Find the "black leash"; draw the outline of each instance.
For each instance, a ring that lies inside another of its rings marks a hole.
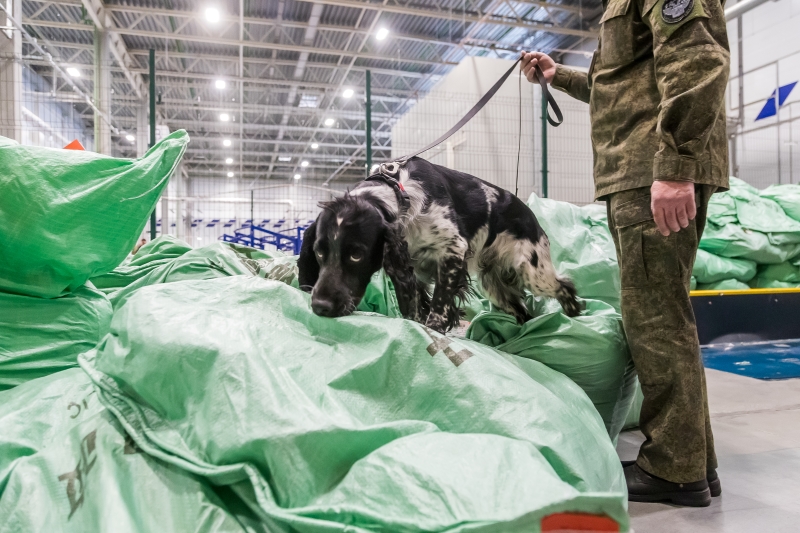
[[[492,98],[504,83],[514,70],[523,57],[519,57],[508,70],[473,107],[462,119],[443,135],[423,148],[412,153],[395,160],[402,165],[411,158],[435,147],[448,139],[470,121]],[[547,113],[547,120],[552,126],[556,127],[560,126],[563,121],[563,116],[559,107],[550,92],[544,75],[538,64],[534,66],[535,77],[542,89],[542,93],[558,119],[557,121],[551,118],[549,107]]]
[[[458,123],[440,137],[420,150],[388,163],[381,164],[376,171],[367,177],[365,181],[380,181],[390,186],[396,194],[400,212],[404,213],[410,205],[410,198],[399,178],[399,170],[410,159],[444,142],[471,120],[492,98],[515,69],[523,57],[519,57],[508,70],[481,98]],[[548,102],[547,119],[552,126],[557,127],[563,123],[563,115],[557,103],[550,92],[544,75],[538,64],[534,67],[534,76],[541,87],[542,93]],[[522,119],[521,77],[519,83],[519,129],[515,195],[518,195],[519,167],[521,147]],[[553,120],[550,114],[551,107],[558,120]]]

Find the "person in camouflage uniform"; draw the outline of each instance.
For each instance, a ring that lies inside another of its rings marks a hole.
[[[533,65],[538,64],[552,86],[590,105],[596,198],[607,201],[609,226],[616,244],[621,276],[621,303],[623,323],[644,395],[639,425],[646,438],[636,461],[623,465],[631,501],[670,501],[683,505],[706,506],[721,491],[709,417],[705,378],[688,287],[711,193],[729,187],[724,96],[729,74],[729,50],[723,6],[719,0],[605,0],[599,39],[588,74],[558,65],[544,53],[532,52],[523,55],[522,67],[529,81],[535,81]]]

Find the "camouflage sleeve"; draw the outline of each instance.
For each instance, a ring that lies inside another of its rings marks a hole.
[[[556,73],[551,83],[551,86],[568,94],[578,100],[589,103],[590,91],[587,73],[574,70],[559,64],[557,66]]]
[[[679,181],[696,181],[702,174],[701,154],[705,151],[714,126],[724,111],[724,97],[728,80],[730,57],[722,3],[718,0],[639,0],[642,5],[643,20],[652,31],[656,78],[661,101],[657,127],[660,142],[653,168],[654,180]]]

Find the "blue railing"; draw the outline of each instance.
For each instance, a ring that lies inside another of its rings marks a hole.
[[[307,226],[300,226],[279,232],[270,230],[256,225],[246,223],[243,227],[235,230],[233,235],[225,234],[220,237],[220,240],[244,245],[264,250],[267,245],[276,247],[278,250],[293,253],[291,254],[298,255],[301,249],[303,233]]]

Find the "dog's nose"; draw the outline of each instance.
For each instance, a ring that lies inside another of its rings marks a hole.
[[[312,310],[316,315],[320,316],[329,317],[334,316],[334,305],[332,301],[326,299],[318,298],[314,298],[312,301]]]

